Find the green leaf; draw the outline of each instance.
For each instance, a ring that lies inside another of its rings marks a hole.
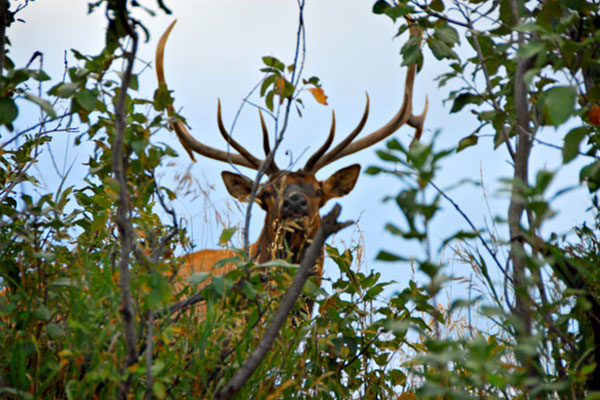
[[[272,74],[267,77],[266,77],[261,86],[260,95],[261,97],[265,95],[266,90],[278,79],[279,79],[280,75],[276,74]]]
[[[545,170],[540,170],[536,175],[535,187],[537,192],[541,194],[542,193],[546,190],[548,186],[551,182],[554,177],[555,174],[553,172]]]
[[[428,40],[428,44],[430,49],[435,57],[440,60],[445,58],[452,59],[458,59],[457,56],[447,44],[440,40],[430,39],[432,40]]]
[[[565,122],[570,117],[573,115],[575,104],[576,93],[574,88],[570,86],[556,86],[543,93],[544,94],[542,110],[545,123],[556,127]]]
[[[171,96],[170,92],[165,84],[161,84],[154,94],[154,106],[157,111],[161,111],[165,110],[168,105],[173,103],[173,99]]]
[[[229,228],[227,228],[223,230],[219,239],[219,245],[223,245],[227,244],[235,232],[236,232],[237,228],[233,227]]]
[[[388,8],[385,12],[385,14],[391,18],[394,22],[399,18],[411,13],[414,12],[413,8],[405,4],[400,3],[396,5],[396,6]]]
[[[481,104],[482,100],[480,97],[472,93],[466,92],[468,93],[462,93],[455,98],[453,105],[449,113],[455,113],[461,110],[465,105],[470,104],[474,104],[478,105]]]
[[[242,290],[244,294],[249,300],[253,300],[257,297],[258,293],[250,283],[246,280],[245,279],[242,286]]]
[[[49,321],[52,315],[50,311],[43,305],[40,305],[33,313],[34,317],[40,320],[45,321]]]
[[[594,192],[600,188],[600,160],[586,166],[580,170],[580,180],[587,183],[588,189],[590,193]]]
[[[79,86],[79,84],[71,82],[72,83],[62,83],[52,88],[49,92],[49,94],[56,95],[57,97],[66,98],[73,96]]]
[[[459,43],[459,37],[457,31],[451,27],[446,25],[439,28],[435,30],[434,37],[435,37],[450,46],[454,45]]]
[[[589,132],[589,129],[586,127],[580,127],[572,129],[565,137],[562,151],[563,159],[563,163],[565,164],[569,162],[576,157],[579,151],[579,147],[581,142],[586,136]]]
[[[373,166],[369,166],[365,171],[364,173],[368,175],[375,175],[379,173],[384,172],[385,170],[379,167]]]
[[[438,12],[442,12],[443,11],[445,7],[442,1],[440,0],[434,0],[429,4],[429,8],[430,8],[433,10]]]
[[[421,59],[420,38],[417,34],[413,36],[411,36],[401,49],[401,53],[403,57],[402,65],[411,65],[417,62]]]
[[[274,107],[273,103],[273,99],[275,94],[275,90],[271,90],[266,96],[265,101],[265,103],[267,107],[270,111],[273,111],[273,107]]]
[[[205,281],[211,274],[207,272],[197,272],[184,279],[192,285],[196,285],[201,283]]]
[[[258,265],[257,267],[264,268],[280,267],[289,268],[298,268],[300,264],[296,264],[290,263],[284,260],[278,259],[276,260],[272,260]]]
[[[534,56],[540,52],[545,50],[545,46],[543,42],[532,41],[520,46],[517,52],[517,56],[521,58],[529,58]]]
[[[375,14],[382,14],[386,12],[386,10],[390,9],[391,7],[386,1],[382,0],[377,0],[373,6],[372,12]]]
[[[82,89],[75,94],[75,99],[80,106],[85,110],[90,112],[94,110],[97,100],[97,99],[93,92],[87,89]]]
[[[56,339],[64,336],[65,332],[62,326],[59,325],[54,323],[49,323],[46,327],[48,334],[51,338]]]
[[[474,134],[472,134],[460,140],[456,151],[457,153],[465,149],[466,148],[476,145],[478,142],[478,137]]]
[[[156,361],[151,367],[151,372],[153,376],[157,376],[159,374],[163,371],[165,367],[165,363],[164,362],[160,360],[156,360]]]
[[[129,84],[129,88],[135,91],[136,91],[139,89],[139,85],[138,76],[134,74],[132,74],[131,77]]]
[[[51,104],[47,101],[37,96],[33,95],[29,93],[25,93],[25,98],[39,105],[51,118],[55,118],[57,117],[56,113]]]
[[[277,58],[269,56],[266,56],[261,58],[265,65],[272,67],[282,72],[284,72],[285,66],[282,62],[277,59]]]
[[[0,100],[0,124],[11,124],[15,120],[18,115],[18,109],[13,99],[8,98],[3,96]]]
[[[378,254],[376,258],[377,260],[391,262],[403,261],[407,261],[407,258],[388,252],[384,250],[381,250]]]
[[[399,385],[405,385],[407,378],[405,374],[400,370],[399,369],[395,369],[388,372],[388,376],[392,384],[396,386]]]
[[[32,71],[30,72],[30,76],[35,80],[40,82],[45,81],[47,81],[51,79],[43,70],[39,70],[35,71]]]
[[[163,382],[158,381],[154,381],[152,384],[152,391],[154,395],[155,395],[157,399],[162,399],[166,398],[166,395],[167,389]]]

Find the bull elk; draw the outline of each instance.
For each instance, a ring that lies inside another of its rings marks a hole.
[[[318,180],[315,175],[321,168],[348,155],[355,153],[375,144],[390,136],[406,123],[416,129],[415,140],[420,137],[428,106],[427,99],[422,115],[412,115],[412,96],[416,65],[410,65],[407,72],[402,106],[388,123],[363,138],[356,139],[366,123],[369,111],[369,98],[367,94],[365,110],[356,128],[334,147],[330,149],[334,139],[335,129],[335,114],[332,114],[332,122],[328,136],[324,143],[308,160],[302,168],[294,172],[279,169],[273,160],[265,169],[268,181],[258,186],[255,201],[266,213],[264,226],[257,241],[250,246],[250,256],[256,261],[261,263],[276,259],[287,259],[299,263],[305,250],[319,228],[321,221],[319,211],[330,199],[345,196],[354,188],[360,171],[360,164],[354,164],[339,170],[323,181]],[[194,138],[181,121],[172,120],[169,125],[175,132],[179,140],[192,159],[196,153],[208,158],[257,170],[264,161],[256,157],[231,137],[223,125],[220,102],[217,109],[217,122],[219,131],[223,138],[237,153],[226,152],[206,145]],[[234,256],[233,252],[228,250],[202,250],[187,255],[186,262],[178,273],[182,279],[196,272],[209,272],[214,276],[228,273],[234,266],[230,264],[212,269],[217,261]],[[224,170],[222,178],[229,193],[239,201],[249,201],[254,181],[245,176]],[[156,50],[156,70],[159,86],[167,87],[164,72],[164,49],[170,33],[176,20],[165,31],[159,41]],[[268,132],[263,118],[259,111],[265,156],[271,153]],[[314,267],[314,271],[318,285],[322,276],[323,253]],[[420,35],[418,28],[411,26],[410,35]],[[173,105],[169,105],[167,111],[170,116],[176,115]]]

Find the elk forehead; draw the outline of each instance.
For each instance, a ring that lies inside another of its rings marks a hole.
[[[296,172],[284,171],[265,184],[263,190],[272,192],[274,194],[279,195],[284,198],[289,196],[295,192],[302,193],[308,196],[313,196],[320,188],[320,182],[311,174],[307,174],[301,171]]]

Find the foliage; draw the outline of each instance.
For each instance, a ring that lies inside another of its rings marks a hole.
[[[576,226],[570,234],[542,236],[540,229],[554,214],[549,186],[557,172],[535,171],[533,180],[527,172],[532,143],[549,128],[561,134],[563,163],[587,159],[578,176],[593,195],[600,185],[598,157],[599,49],[598,4],[581,0],[528,3],[512,1],[377,1],[372,10],[396,21],[411,15],[398,31],[399,35],[412,23],[422,28],[424,42],[434,57],[448,63],[439,79],[440,86],[458,82],[461,86],[447,95],[453,113],[473,111],[481,125],[450,149],[438,151],[434,141],[416,143],[408,149],[393,138],[378,154],[382,165],[368,168],[368,175],[387,174],[399,178],[399,191],[384,198],[398,207],[404,220],[387,222],[385,229],[400,240],[418,243],[423,251],[415,258],[383,249],[378,260],[409,264],[417,270],[406,287],[385,299],[381,296],[388,285],[376,272],[362,273],[353,267],[358,249],[326,249],[339,271],[330,293],[309,281],[302,295],[318,303],[319,313],[308,321],[300,304],[258,369],[237,395],[241,398],[531,398],[595,398],[600,380],[599,204],[596,195],[591,196],[595,223]],[[297,266],[283,260],[256,266],[241,249],[230,260],[238,268],[207,283],[207,274],[194,274],[183,283],[175,274],[184,261],[175,255],[189,244],[168,201],[176,194],[156,182],[156,173],[176,152],[153,138],[169,122],[164,109],[174,101],[166,88],[157,90],[152,100],[135,96],[139,82],[134,72],[128,87],[122,87],[124,73],[114,67],[133,52],[129,27],[149,34],[141,21],[130,19],[130,7],[156,13],[137,2],[97,1],[89,4],[90,13],[105,8],[108,25],[105,49],[96,56],[72,50],[79,63],[66,71],[66,79],[39,97],[29,87],[52,79],[42,69],[15,66],[4,51],[0,81],[0,123],[4,130],[0,159],[0,329],[5,335],[0,347],[0,398],[111,398],[124,395],[135,398],[210,398],[231,378],[257,344]],[[457,152],[484,145],[485,132],[493,132],[493,148],[504,148],[511,160],[513,178],[504,180],[512,211],[496,218],[508,228],[508,236],[500,238],[477,226],[434,180],[445,161]],[[82,127],[77,143],[93,143],[94,151],[87,159],[88,177],[71,187],[60,186],[46,193],[32,172],[42,147],[73,125]],[[263,79],[257,87],[271,116],[278,118],[281,105],[302,107],[301,91],[308,90],[319,104],[327,104],[319,77],[301,80],[302,61],[287,65],[271,55],[264,58]],[[452,249],[456,258],[471,267],[481,290],[476,298],[454,298],[445,306],[439,300],[454,279],[433,250],[432,226],[448,201],[464,216],[468,226],[440,239],[440,250]],[[117,219],[124,188],[128,196],[127,222],[134,232],[129,270],[136,359],[130,364],[122,296],[122,232]],[[41,122],[17,133],[14,124],[25,101],[38,107],[43,117]],[[415,36],[401,50],[404,65],[427,62],[421,43]],[[126,121],[122,148],[114,144],[119,134],[117,106],[123,90]],[[126,188],[115,178],[114,153],[121,150]],[[226,246],[235,229],[225,229],[219,241]],[[499,262],[499,247],[511,254],[506,264]],[[477,315],[477,322],[465,323],[465,313]],[[9,28],[15,14],[9,13],[3,24]],[[505,278],[502,284],[493,280],[497,270]],[[170,12],[160,0],[155,8]],[[18,189],[33,188],[34,196]],[[67,113],[56,112],[65,104]]]
[[[596,112],[600,98],[598,54],[600,50],[598,3],[562,1],[530,3],[507,0],[495,2],[476,1],[424,2],[409,0],[389,2],[378,0],[372,12],[390,17],[395,23],[405,16],[407,23],[400,26],[399,35],[411,24],[418,26],[432,55],[447,67],[438,78],[440,88],[450,83],[456,87],[447,97],[452,113],[471,111],[481,124],[456,144],[456,152],[486,145],[480,139],[493,132],[493,148],[505,150],[512,169],[512,178],[503,180],[510,205],[507,214],[494,216],[496,222],[506,224],[508,237],[474,226],[469,215],[434,180],[441,161],[452,155],[452,151],[435,151],[432,144],[421,144],[409,150],[393,139],[378,155],[387,166],[370,167],[368,173],[387,173],[398,177],[406,188],[386,200],[395,201],[406,221],[387,223],[386,230],[404,240],[416,240],[423,245],[423,259],[414,260],[427,279],[422,287],[428,296],[421,307],[435,326],[431,331],[415,325],[421,344],[409,365],[419,379],[413,388],[420,398],[596,398],[600,389],[600,315],[597,266],[598,210],[596,192],[598,188],[598,128]],[[556,173],[543,170],[529,171],[531,151],[544,134],[563,137],[562,153],[564,165],[576,159],[584,163],[577,178],[593,193],[591,206],[596,222],[592,227],[583,222],[568,233],[542,236],[541,226],[556,214],[551,202],[565,190],[552,195],[549,188]],[[460,262],[470,265],[484,295],[476,299],[453,298],[447,310],[440,314],[436,300],[454,278],[444,276],[445,266],[432,255],[429,228],[444,203],[452,205],[462,216],[469,231],[461,231],[441,240],[444,249],[450,247]],[[483,319],[464,330],[445,337],[437,327],[448,319],[459,318],[465,309]],[[427,58],[419,44],[408,41],[401,50],[405,64],[422,63]],[[383,251],[379,259],[402,263],[404,256]],[[505,279],[501,284],[492,279],[498,272]],[[510,255],[504,264],[499,259],[503,251]]]
[[[90,2],[90,13],[105,9],[109,24],[105,48],[95,56],[72,50],[78,65],[67,68],[64,81],[55,84],[40,97],[30,94],[30,85],[52,80],[42,69],[16,68],[6,55],[1,81],[0,122],[5,129],[0,154],[0,290],[0,329],[5,337],[0,346],[0,398],[208,398],[214,396],[255,347],[296,267],[285,260],[255,266],[241,250],[235,258],[221,261],[237,263],[237,269],[206,284],[207,274],[194,274],[184,282],[175,274],[184,260],[173,255],[188,245],[185,230],[179,227],[177,216],[167,204],[176,194],[156,181],[157,172],[176,152],[153,138],[167,123],[166,106],[174,101],[165,87],[158,89],[151,100],[137,96],[138,77],[134,71],[127,88],[122,86],[126,72],[115,70],[134,50],[125,20],[137,30],[146,31],[141,21],[130,19],[126,2]],[[413,318],[404,301],[376,303],[386,284],[379,281],[379,274],[352,272],[353,252],[327,248],[341,271],[330,294],[310,282],[303,295],[319,303],[320,315],[307,321],[300,306],[251,380],[244,385],[239,398],[333,398],[363,396],[391,398],[407,384],[406,376],[394,361],[406,332],[387,332],[384,318]],[[85,164],[89,172],[84,180],[65,188],[66,174],[57,188],[45,189],[31,172],[43,146],[50,144],[60,131],[74,131],[73,126],[80,128],[75,144],[91,143],[94,147]],[[127,198],[127,220],[134,234],[128,268],[137,358],[130,364],[122,286],[123,232],[118,220],[124,191],[115,173],[114,155],[117,150],[119,96],[124,93],[125,126],[122,149]],[[267,109],[274,111],[273,98],[303,104],[297,94],[308,89],[319,103],[327,103],[318,78],[294,79],[295,63],[286,67],[274,57],[264,57],[266,67],[261,90]],[[43,115],[41,123],[16,133],[13,126],[24,101],[33,102]],[[227,245],[235,230],[227,228],[220,237],[221,245]],[[189,299],[204,300],[206,305],[197,308]],[[54,111],[66,107],[64,115]],[[160,1],[157,7],[168,11]]]

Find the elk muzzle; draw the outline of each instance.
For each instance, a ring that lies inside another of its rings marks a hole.
[[[295,218],[304,217],[309,214],[309,205],[305,195],[298,192],[294,192],[285,198],[282,205],[281,215],[283,219],[290,218],[290,217]]]

